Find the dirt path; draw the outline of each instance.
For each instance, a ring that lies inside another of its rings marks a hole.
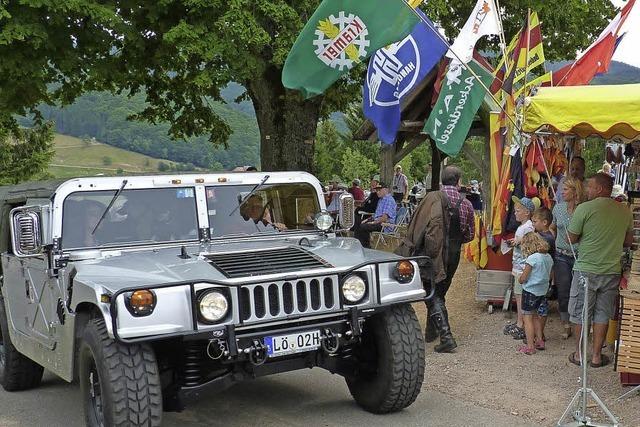
[[[501,332],[507,320],[499,309],[492,315],[487,313],[485,303],[475,302],[475,269],[472,264],[462,261],[447,297],[447,305],[452,325],[452,329],[459,346],[455,354],[438,354],[433,352],[432,345],[427,346],[427,370],[425,380],[425,387],[483,407],[499,410],[546,426],[555,425],[579,387],[581,368],[569,363],[567,358],[574,345],[573,337],[566,341],[560,338],[560,321],[554,302],[546,329],[547,349],[532,356],[517,354],[515,350],[519,342]],[[619,375],[611,365],[598,369],[589,369],[590,385],[617,417],[624,426],[640,426],[640,395],[619,402],[615,399],[630,388],[620,386]],[[424,325],[425,311],[423,305],[418,308],[419,316]]]

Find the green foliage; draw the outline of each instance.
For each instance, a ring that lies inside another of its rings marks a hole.
[[[542,34],[545,42],[544,49],[546,59],[550,60],[575,58],[576,52],[589,46],[595,34],[599,34],[606,26],[608,21],[614,14],[614,9],[610,0],[593,0],[585,1],[573,0],[560,2],[545,0],[512,0],[501,3],[503,11],[503,25],[508,43],[524,24],[528,8],[537,12],[542,26]],[[476,3],[476,0],[431,0],[424,3],[424,9],[432,20],[442,25],[448,38],[452,40],[458,34]],[[481,40],[478,48],[498,52],[497,38],[493,37],[493,41]]]
[[[166,163],[161,161],[161,162],[158,163],[158,171],[162,172],[166,172],[170,170],[171,170],[171,166]]]
[[[379,169],[378,165],[370,159],[356,150],[349,147],[345,147],[342,157],[342,173],[341,175],[344,179],[345,183],[350,183],[354,178],[358,178],[366,183]]]
[[[112,165],[113,161],[111,157],[108,156],[104,156],[102,160],[103,165],[107,166]]]
[[[54,136],[51,123],[46,123],[31,129],[13,128],[8,130],[0,128],[0,184],[14,184],[31,179],[42,178],[53,156],[52,143]]]
[[[339,177],[343,170],[341,162],[342,158],[341,154],[344,149],[344,144],[333,122],[326,120],[319,124],[316,136],[314,163],[315,167],[316,175],[322,183],[327,183],[334,177]]]
[[[480,166],[470,158],[463,150],[456,159],[450,159],[449,164],[454,164],[460,167],[463,172],[462,182],[467,184],[470,180],[475,179],[479,181],[483,181],[483,173],[485,172],[481,166],[486,165],[488,170],[488,159],[484,159],[485,153],[485,149],[486,139],[479,137],[471,137],[466,140],[465,145],[465,149],[471,151],[473,154],[474,159],[479,159],[482,164]]]
[[[186,140],[172,141],[167,134],[169,125],[165,124],[153,125],[146,123],[129,121],[127,117],[145,106],[144,96],[140,95],[128,98],[124,95],[111,95],[105,92],[90,92],[78,98],[73,104],[63,108],[41,105],[38,110],[45,119],[54,121],[58,132],[67,135],[82,137],[85,144],[89,146],[91,137],[107,144],[154,157],[167,159],[178,162],[191,163],[202,168],[210,168],[215,163],[224,165],[218,169],[230,169],[238,165],[259,164],[259,134],[255,118],[231,109],[220,103],[214,103],[213,107],[225,117],[234,131],[229,140],[229,148],[226,150],[214,147],[203,137]],[[33,122],[22,117],[19,122],[22,126],[31,126]]]
[[[106,90],[131,97],[142,96],[145,102],[118,112],[126,117],[147,120],[154,124],[167,123],[162,130],[177,139],[207,136],[210,143],[225,147],[231,132],[231,119],[215,108],[215,102],[222,102],[221,91],[229,82],[239,82],[247,91],[239,96],[252,99],[258,113],[265,115],[260,123],[263,133],[271,135],[282,145],[288,137],[300,145],[314,129],[306,125],[304,132],[289,132],[301,124],[294,120],[280,121],[299,106],[303,121],[317,123],[318,109],[301,109],[311,103],[323,101],[320,116],[327,117],[330,112],[343,110],[360,92],[366,64],[361,63],[322,96],[308,102],[282,87],[280,79],[284,60],[299,32],[321,1],[277,0],[87,0],[65,1],[23,0],[0,3],[0,127],[15,126],[14,114],[24,115],[41,103],[69,103],[82,93],[91,90]],[[573,57],[576,51],[587,46],[614,12],[609,0],[551,2],[547,0],[514,0],[503,6],[506,14],[504,23],[508,39],[520,28],[528,7],[538,11],[542,21],[548,59]],[[448,37],[452,39],[467,17],[476,0],[430,0],[425,7],[431,19],[443,25]],[[282,166],[305,164],[299,156],[309,154],[302,150],[288,158]],[[496,40],[481,45],[493,51],[497,50]],[[154,138],[150,136],[137,144],[153,143]],[[225,163],[208,156],[208,164]],[[114,139],[125,139],[113,134]]]
[[[582,151],[581,155],[585,160],[585,176],[589,176],[596,173],[598,170],[602,169],[603,164],[605,161],[605,151],[606,141],[600,138],[593,137],[587,139],[584,149]]]

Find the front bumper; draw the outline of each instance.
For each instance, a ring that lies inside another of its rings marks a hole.
[[[207,392],[220,392],[233,385],[248,379],[302,369],[321,367],[335,373],[340,373],[340,357],[335,357],[357,341],[362,331],[362,327],[367,318],[385,309],[381,308],[360,313],[354,306],[346,315],[328,318],[321,322],[315,321],[300,321],[290,325],[282,325],[277,328],[262,328],[247,330],[237,330],[232,326],[228,327],[224,336],[217,338],[202,334],[185,337],[185,341],[192,341],[208,342],[207,349],[209,357],[213,356],[220,366],[228,366],[228,372],[204,382],[196,384],[182,384],[179,389],[179,394],[182,400],[194,399]],[[310,330],[321,330],[322,344],[319,349],[272,358],[267,357],[264,352],[264,337],[272,335],[284,335],[296,332],[303,332]],[[225,352],[210,351],[211,345],[216,346],[220,343],[224,343]]]
[[[365,313],[396,304],[423,300],[425,295],[417,263],[414,262],[416,272],[411,282],[402,284],[391,278],[390,266],[395,264],[401,259],[393,258],[362,263],[346,270],[328,271],[321,275],[317,273],[290,275],[274,280],[257,279],[240,283],[234,282],[213,281],[205,279],[196,281],[165,284],[147,287],[132,287],[121,289],[109,296],[110,322],[111,332],[115,340],[127,343],[152,341],[178,337],[201,339],[216,339],[228,333],[277,327],[301,320],[322,322],[324,318],[347,317],[355,313]],[[326,277],[335,276],[337,281],[334,288],[338,293],[339,285],[344,277],[351,274],[363,274],[367,276],[368,294],[366,299],[354,305],[350,305],[340,297],[336,298],[335,302],[330,308],[312,309],[310,303],[307,312],[296,311],[288,315],[267,317],[256,321],[255,316],[243,317],[240,309],[246,294],[245,289],[250,288],[271,286],[278,282],[286,281],[291,283],[312,282],[319,276]],[[197,292],[210,288],[220,288],[228,291],[231,301],[231,310],[227,318],[218,324],[212,325],[201,322],[198,317]],[[125,294],[141,289],[148,289],[154,291],[158,297],[156,307],[151,315],[143,317],[135,317],[125,308]],[[420,260],[430,262],[429,257],[412,257],[407,259],[413,261]]]

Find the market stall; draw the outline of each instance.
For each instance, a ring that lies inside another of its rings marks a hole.
[[[621,166],[615,171],[616,181],[624,192],[635,189],[627,177],[628,173],[637,172],[640,159],[640,84],[625,85],[560,87],[541,87],[524,100],[522,129],[529,144],[524,152],[530,152],[538,147],[543,151],[562,141],[578,140],[590,137],[598,137],[606,140],[607,160],[612,159]],[[640,295],[640,193],[631,191],[629,207],[633,211],[635,244],[623,263],[623,278],[621,284],[626,289],[622,294],[617,330],[612,328],[616,351],[616,365],[624,384],[638,384],[640,380],[640,335],[638,327],[638,302]],[[556,173],[545,164],[545,174],[551,176]],[[531,156],[525,154],[524,169]]]
[[[583,138],[594,135],[607,139],[618,137],[628,141],[638,138],[640,134],[640,84],[628,84],[626,85],[588,86],[542,87],[538,89],[536,94],[525,99],[523,131],[533,133],[540,131],[547,131],[573,135]]]

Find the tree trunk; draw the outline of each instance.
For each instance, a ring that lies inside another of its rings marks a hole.
[[[287,171],[300,170],[314,173],[313,165],[315,137],[323,97],[319,96],[304,101],[298,92],[285,89],[281,83],[281,71],[273,67],[269,67],[261,77],[244,83],[252,100],[255,111],[261,138],[260,147],[261,171]]]

